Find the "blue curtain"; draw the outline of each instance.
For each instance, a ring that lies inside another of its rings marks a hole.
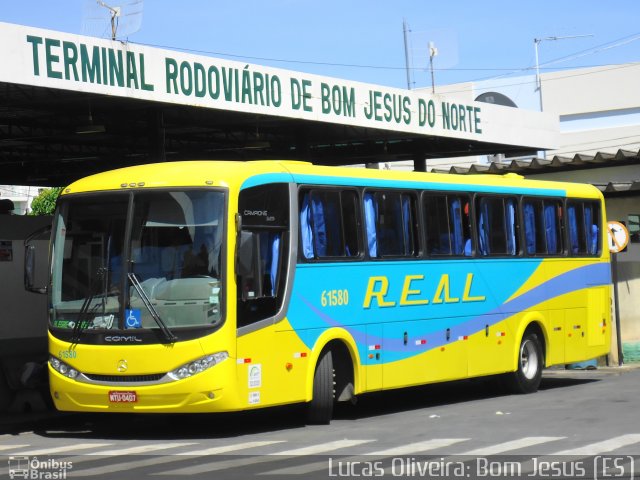
[[[271,296],[275,296],[278,269],[279,257],[280,233],[258,232],[259,238],[260,258],[264,266],[264,272],[269,274],[270,280],[270,288],[268,292],[264,291],[264,295],[270,294]]]
[[[568,206],[567,210],[569,233],[570,247],[572,253],[579,253],[579,246],[578,229],[576,211],[576,207],[571,205],[572,206]]]
[[[300,212],[300,225],[303,255],[306,259],[310,259],[314,257],[313,248],[313,234],[310,220],[311,216],[310,211],[309,194],[305,194],[303,198],[302,205]]]
[[[450,205],[452,225],[451,240],[451,253],[455,255],[459,255],[463,254],[464,243],[462,235],[462,222],[461,203],[459,198],[454,198]]]
[[[516,217],[515,212],[516,208],[516,204],[514,199],[507,199],[505,207],[507,244],[507,254],[512,255],[516,255],[516,249],[517,245],[516,238],[516,224],[515,226]]]
[[[479,220],[478,224],[479,234],[479,248],[481,255],[487,255],[490,253],[489,240],[489,232],[488,232],[490,223],[489,220],[489,212],[488,203],[483,199],[481,199],[480,204]]]
[[[590,253],[594,255],[598,253],[599,228],[597,224],[592,224],[591,227],[591,234]]]
[[[525,237],[527,253],[530,254],[534,254],[537,252],[536,237],[536,222],[534,205],[531,203],[525,202],[523,207],[523,211],[525,228]]]
[[[598,250],[598,232],[599,230],[597,224],[594,223],[594,210],[593,205],[585,204],[584,209],[584,220],[586,236],[586,243],[589,254],[596,254]]]
[[[280,237],[280,233],[276,234],[271,234],[271,251],[270,266],[271,290],[271,295],[275,297],[276,291],[279,259]]]
[[[558,230],[557,225],[556,208],[556,204],[545,204],[544,207],[545,229],[545,233],[547,248],[547,253],[553,254],[555,253],[559,253],[558,240],[557,234]]]
[[[313,225],[313,235],[315,250],[318,257],[323,257],[327,256],[327,228],[325,220],[324,205],[321,199],[314,195],[311,199],[311,206]]]
[[[377,245],[376,222],[376,208],[374,195],[368,192],[364,197],[364,205],[367,240],[370,257],[377,257]]]

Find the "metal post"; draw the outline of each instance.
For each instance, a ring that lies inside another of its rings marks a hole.
[[[540,107],[540,111],[543,111],[542,93],[541,86],[541,79],[539,71],[539,66],[538,45],[543,41],[555,41],[560,40],[580,38],[587,37],[592,37],[594,34],[582,34],[584,35],[560,36],[552,36],[540,38],[534,38],[535,58],[536,80],[536,87],[539,91]]]
[[[561,36],[552,36],[540,38],[534,38],[535,58],[536,80],[536,88],[539,92],[539,96],[540,112],[543,112],[543,101],[541,79],[539,69],[539,64],[538,45],[543,41],[553,41],[586,37],[590,37],[594,34],[587,34],[583,35]],[[538,156],[542,158],[546,159],[546,151],[538,151]]]
[[[433,56],[430,56],[430,67],[431,73],[432,89],[432,93],[436,94],[435,93],[435,81],[434,77],[433,60]]]
[[[432,89],[432,93],[435,94],[435,82],[433,64],[433,58],[438,54],[438,50],[433,42],[429,42],[429,49],[430,67],[431,73]]]
[[[410,91],[412,87],[411,80],[410,63],[408,47],[408,25],[406,21],[407,20],[403,20],[403,31],[404,39],[405,59],[405,63],[407,83],[407,87]]]
[[[612,278],[614,294],[615,321],[616,325],[617,348],[618,356],[618,365],[621,366],[623,365],[623,352],[621,340],[621,331],[619,310],[618,289],[617,255],[617,253],[611,253]]]
[[[535,56],[536,78],[536,88],[539,93],[539,97],[540,111],[543,112],[543,103],[541,85],[541,80],[539,70],[539,62],[538,45],[543,39],[534,38]]]

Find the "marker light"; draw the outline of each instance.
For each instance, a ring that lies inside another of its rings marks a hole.
[[[168,376],[174,380],[178,380],[190,377],[207,369],[210,368],[228,358],[228,352],[218,352],[213,354],[205,356],[181,366],[172,371],[168,372]]]
[[[79,375],[78,371],[56,357],[50,355],[49,362],[53,369],[64,376],[69,378],[74,379]]]

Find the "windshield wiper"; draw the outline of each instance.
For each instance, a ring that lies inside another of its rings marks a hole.
[[[100,304],[96,304],[93,308],[89,308],[98,291],[100,288],[100,282],[94,281],[90,285],[88,295],[84,300],[80,310],[78,314],[76,322],[73,328],[72,341],[74,343],[78,343],[82,334],[89,324],[90,314],[97,309]],[[106,275],[106,269],[102,268],[98,268],[96,277],[101,278]],[[103,296],[102,300],[103,310],[104,310],[105,299]]]
[[[144,291],[139,281],[134,273],[129,273],[128,277],[147,309],[169,343],[173,343],[178,340],[178,337],[169,329],[161,318],[147,295]]]

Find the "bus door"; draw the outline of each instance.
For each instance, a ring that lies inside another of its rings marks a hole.
[[[240,193],[238,203],[237,227],[236,269],[238,285],[237,300],[237,323],[238,329],[237,352],[239,390],[240,400],[244,396],[249,406],[283,402],[291,398],[290,391],[280,385],[303,385],[302,381],[294,382],[289,374],[291,368],[285,368],[293,358],[292,346],[296,337],[290,328],[274,327],[282,318],[287,275],[290,262],[290,233],[289,184],[277,183],[244,188]],[[295,375],[301,375],[304,369],[298,368]]]

